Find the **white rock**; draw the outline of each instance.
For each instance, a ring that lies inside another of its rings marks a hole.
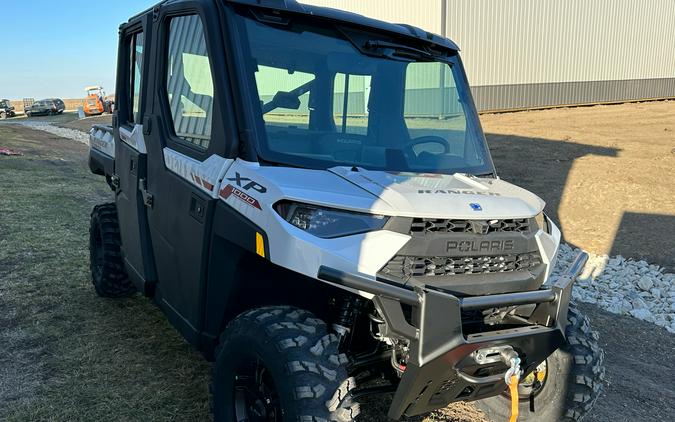
[[[20,124],[29,128],[44,131],[65,138],[86,144],[89,144],[89,134],[78,130],[63,128],[54,125],[48,122],[25,121]]]
[[[647,309],[647,305],[646,302],[639,297],[633,299],[632,303],[633,307],[635,310],[640,309]]]
[[[649,291],[653,286],[653,282],[650,278],[646,277],[641,277],[637,283],[639,288],[645,291]]]
[[[627,315],[663,326],[671,333],[675,333],[675,274],[665,273],[663,268],[642,260],[635,261],[621,256],[609,257],[605,255],[589,254],[589,259],[574,287],[572,296],[575,300],[592,303],[612,313]],[[580,251],[561,243],[556,266],[552,271],[549,284],[555,281],[569,265]]]
[[[640,309],[635,309],[630,312],[631,315],[638,319],[645,320],[653,319],[653,317],[651,313],[648,309],[642,308]]]
[[[665,319],[661,318],[656,318],[654,322],[657,325],[661,327],[665,327],[669,326],[669,325]]]

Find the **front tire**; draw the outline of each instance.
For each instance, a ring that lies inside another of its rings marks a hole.
[[[566,333],[567,341],[546,360],[546,376],[539,388],[529,390],[531,394],[520,394],[519,421],[524,422],[547,421],[576,422],[582,420],[591,409],[602,389],[605,372],[604,364],[604,353],[598,344],[598,334],[591,330],[589,320],[570,303]],[[505,394],[476,402],[477,407],[481,409],[494,421],[508,420],[510,415],[510,398]],[[523,379],[518,390],[523,390]]]
[[[348,376],[345,366],[347,359],[345,355],[338,352],[338,338],[333,334],[328,334],[325,323],[306,311],[289,307],[266,307],[248,311],[232,321],[222,335],[216,353],[213,387],[214,418],[216,422],[244,421],[343,422],[354,421],[359,412],[359,405],[351,400],[349,393],[355,386],[355,380]]]
[[[109,203],[96,206],[91,213],[90,228],[90,268],[94,287],[99,296],[112,298],[127,297],[132,295],[137,291],[127,275],[122,258],[121,241],[116,207],[114,203]]]

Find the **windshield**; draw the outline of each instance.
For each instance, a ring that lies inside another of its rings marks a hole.
[[[315,28],[291,21],[285,26],[272,26],[242,15],[241,28],[248,38],[250,65],[255,75],[255,86],[260,106],[258,110],[264,122],[265,134],[259,142],[258,151],[264,161],[313,168],[329,168],[335,166],[355,166],[373,170],[398,171],[425,173],[455,173],[488,174],[494,171],[469,93],[458,57],[454,53],[437,61],[427,52],[381,40],[379,36],[346,29]]]

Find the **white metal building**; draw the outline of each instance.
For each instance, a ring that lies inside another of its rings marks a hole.
[[[360,0],[299,0],[304,3],[343,9],[390,22],[407,23],[450,38],[459,45],[478,108],[483,111],[626,101],[662,98],[675,98],[675,0]]]

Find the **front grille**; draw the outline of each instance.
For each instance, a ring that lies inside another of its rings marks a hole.
[[[526,270],[542,263],[540,256],[536,251],[532,253],[499,255],[495,256],[463,257],[424,257],[396,256],[382,269],[383,273],[399,278],[444,276],[466,274],[480,274]]]
[[[532,219],[524,218],[526,219],[478,220],[414,218],[410,230],[412,235],[416,235],[434,233],[462,233],[485,234],[501,232],[512,232],[525,233],[529,232],[534,225]]]

